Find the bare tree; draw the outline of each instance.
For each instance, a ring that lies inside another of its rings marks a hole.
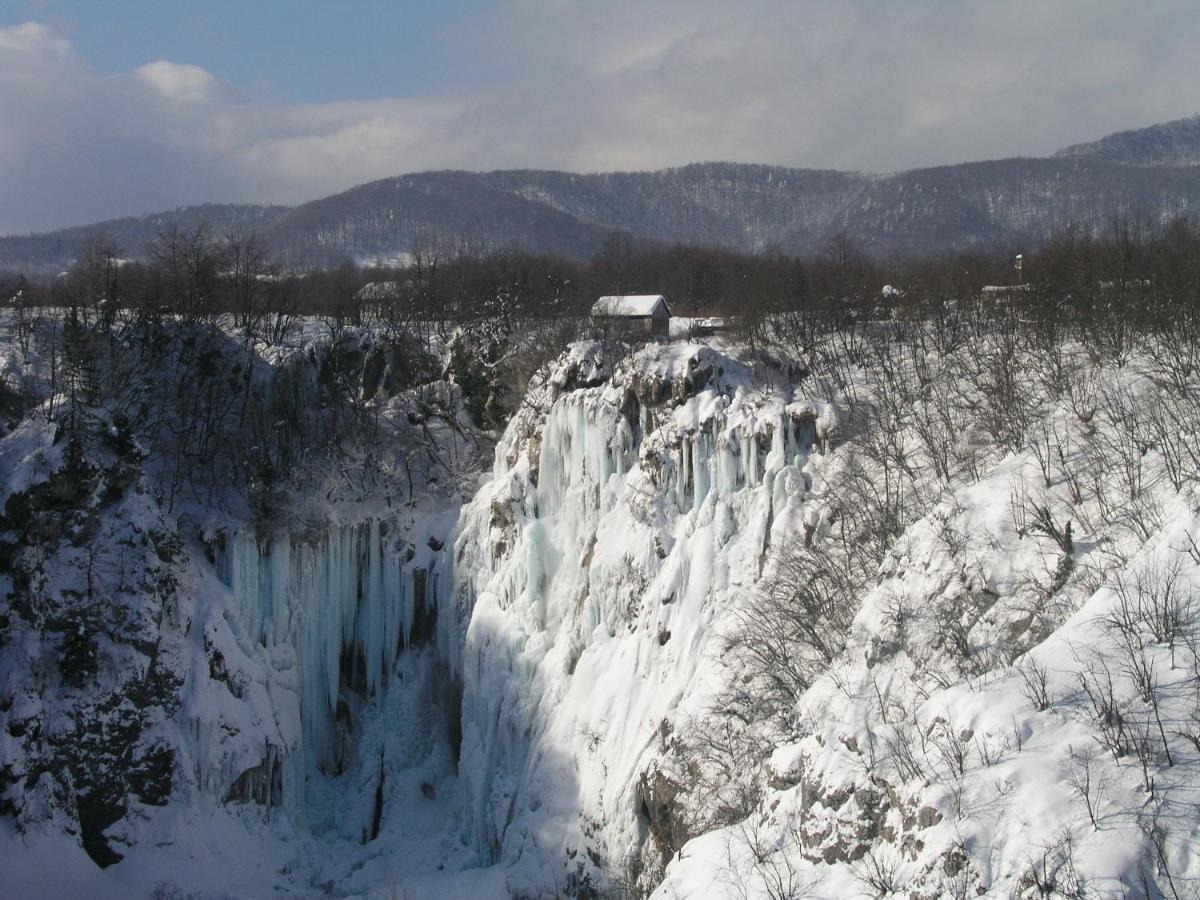
[[[235,230],[225,235],[219,249],[224,277],[228,284],[229,298],[236,326],[250,335],[257,333],[266,313],[264,283],[271,274],[268,254],[264,245],[255,233]]]
[[[842,568],[835,564],[819,546],[808,546],[796,539],[780,547],[746,607],[736,613],[738,626],[730,647],[744,662],[753,678],[749,688],[763,712],[788,724],[796,702],[818,676],[828,668],[842,650],[856,610],[855,589]]]
[[[159,235],[152,246],[152,257],[164,275],[162,287],[166,307],[180,314],[185,322],[194,323],[210,318],[215,311],[218,286],[219,260],[207,226],[201,223],[188,232],[175,225]]]
[[[1099,830],[1099,809],[1105,798],[1107,791],[1107,785],[1102,765],[1098,763],[1093,752],[1088,748],[1077,750],[1073,747],[1068,747],[1068,754],[1070,761],[1067,772],[1067,784],[1083,804],[1093,829]]]

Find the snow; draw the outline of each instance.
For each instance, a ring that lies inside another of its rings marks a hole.
[[[162,882],[252,896],[284,892],[379,896],[521,896],[603,889],[640,873],[656,897],[775,896],[782,882],[826,898],[863,894],[866,866],[876,865],[913,897],[1019,895],[1038,861],[1068,876],[1068,860],[1099,896],[1121,896],[1149,857],[1148,817],[1159,815],[1167,861],[1181,882],[1200,877],[1196,846],[1200,751],[1177,739],[1173,763],[1146,768],[1103,751],[1081,683],[1106,668],[1123,700],[1140,711],[1135,677],[1111,624],[1122,590],[1170,567],[1186,592],[1200,587],[1200,560],[1187,549],[1200,531],[1200,494],[1172,488],[1156,446],[1130,457],[1141,491],[1115,518],[1104,511],[1122,500],[1112,472],[1071,496],[1061,471],[1043,488],[1035,454],[989,444],[970,423],[955,427],[950,477],[939,480],[908,420],[888,436],[915,473],[894,541],[864,574],[845,648],[801,696],[789,732],[769,732],[761,770],[750,756],[726,784],[745,778],[762,790],[750,811],[709,819],[720,799],[696,789],[707,763],[681,751],[711,720],[715,703],[745,674],[729,648],[742,616],[789,541],[829,541],[867,495],[896,489],[891,474],[861,463],[876,408],[892,385],[860,365],[851,391],[838,395],[815,376],[796,385],[768,360],[723,342],[674,341],[611,359],[603,343],[579,342],[534,382],[468,499],[429,483],[422,497],[401,504],[386,476],[352,500],[340,476],[297,492],[294,517],[264,535],[235,518],[194,515],[179,565],[178,645],[186,674],[177,715],[158,726],[180,752],[176,794],[165,808],[141,806],[109,831],[127,858],[99,872],[64,828],[48,775],[28,786],[20,818],[0,820],[0,850],[14,895],[132,896]],[[1138,443],[1103,417],[1081,422],[1067,398],[1038,397],[1037,416],[1070,437],[1066,471]],[[62,466],[50,427],[30,417],[0,441],[6,499]],[[1183,734],[1193,709],[1186,649],[1147,639],[1168,731]],[[674,853],[660,853],[651,796],[656,775],[680,786],[676,804],[709,824]],[[1065,556],[1049,535],[1020,522],[1022,496],[1074,526],[1073,566],[1060,586],[1047,588]],[[105,520],[104,547],[119,556],[132,534],[165,521],[147,493]],[[1099,393],[1124,391],[1143,418],[1157,401],[1138,360],[1096,371]],[[1101,787],[1093,827],[1074,787],[1083,759]],[[22,653],[5,656],[4,685],[23,684],[35,649],[28,635]],[[1031,704],[1020,667],[1045,667],[1049,702]],[[460,453],[451,423],[432,421],[442,459]],[[5,733],[2,759],[19,762],[26,747]],[[26,691],[12,707],[13,719],[35,701]],[[413,398],[384,410],[402,422]],[[949,364],[936,353],[903,366]],[[243,802],[256,792],[273,796],[273,804]],[[380,835],[370,839],[378,796]]]
[[[61,466],[61,445],[54,446],[54,427],[49,423],[31,418],[26,418],[11,432],[0,446],[0,470],[6,475],[0,486],[0,507],[12,494],[27,490],[34,483],[43,479]]]
[[[661,312],[669,317],[670,313],[664,295],[610,295],[600,297],[592,307],[592,316],[615,317],[649,317]]]
[[[620,868],[636,857],[645,834],[637,815],[639,774],[653,753],[660,725],[708,695],[706,665],[720,649],[715,621],[733,596],[754,582],[782,472],[804,463],[815,439],[811,424],[792,421],[782,396],[749,391],[750,373],[743,365],[700,344],[648,347],[629,365],[648,394],[700,379],[713,383],[667,411],[629,405],[625,379],[561,395],[544,414],[536,463],[518,446],[530,423],[517,417],[497,449],[497,457],[511,461],[464,511],[456,547],[461,595],[472,611],[464,645],[463,835],[510,869],[510,882],[530,891],[569,858],[576,862],[561,877],[604,883],[605,873],[595,860]],[[496,525],[500,508],[512,511],[502,527]]]

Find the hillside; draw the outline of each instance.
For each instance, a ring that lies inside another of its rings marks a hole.
[[[0,271],[9,270],[38,275],[54,275],[68,267],[94,237],[102,236],[115,242],[126,257],[142,258],[148,253],[151,242],[163,231],[175,225],[188,230],[203,223],[218,233],[229,230],[251,230],[266,233],[282,215],[288,212],[288,207],[227,204],[205,204],[137,217],[127,217],[84,226],[71,227],[41,234],[0,237]]]
[[[1070,157],[1085,156],[1130,165],[1144,165],[1192,166],[1200,165],[1200,114],[1190,117],[1142,128],[1118,132],[1093,142],[1073,145],[1056,152],[1055,157]]]
[[[1100,232],[1117,214],[1133,214],[1161,222],[1200,209],[1200,120],[1192,118],[1069,147],[1049,159],[1024,158],[968,163],[881,175],[729,163],[704,163],[657,171],[584,174],[539,170],[426,172],[385,179],[295,207],[201,206],[36,235],[0,237],[0,269],[52,276],[69,266],[93,234],[104,233],[129,257],[141,257],[160,230],[175,224],[187,228],[206,220],[214,230],[253,229],[266,239],[281,263],[298,267],[396,260],[418,244],[485,250],[512,247],[582,259],[594,254],[609,233],[620,230],[648,242],[712,245],[750,252],[776,251],[796,255],[812,255],[834,236],[845,233],[873,255],[922,254],[968,247],[1032,246],[1070,222]]]

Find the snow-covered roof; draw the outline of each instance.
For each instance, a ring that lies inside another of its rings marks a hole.
[[[400,287],[397,281],[373,281],[366,284],[357,292],[356,297],[361,300],[377,300],[398,299],[400,294]]]
[[[600,297],[592,309],[592,316],[619,317],[648,317],[654,315],[661,305],[661,312],[670,317],[670,311],[664,295],[610,295]]]

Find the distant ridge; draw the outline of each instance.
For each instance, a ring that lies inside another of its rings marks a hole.
[[[642,241],[712,245],[743,251],[806,255],[816,252],[835,235],[846,234],[873,255],[928,253],[969,247],[1032,246],[1069,223],[1100,231],[1118,214],[1135,214],[1161,221],[1200,210],[1200,117],[1192,117],[1068,147],[1048,158],[1021,158],[958,164],[877,176],[846,172],[715,162],[649,172],[585,174],[540,170],[422,172],[383,179],[298,206],[206,205],[40,234],[0,238],[0,269],[45,276],[67,269],[94,233],[105,233],[127,257],[143,257],[157,233],[174,224],[189,228],[204,220],[218,233],[230,228],[256,231],[286,266],[321,266],[401,258],[418,243],[489,250],[510,247],[580,258],[596,253],[610,233],[621,230]]]
[[[1093,142],[1074,145],[1058,151],[1055,158],[1086,156],[1131,165],[1200,166],[1200,114],[1185,118],[1144,128],[1124,131],[1109,135]]]

